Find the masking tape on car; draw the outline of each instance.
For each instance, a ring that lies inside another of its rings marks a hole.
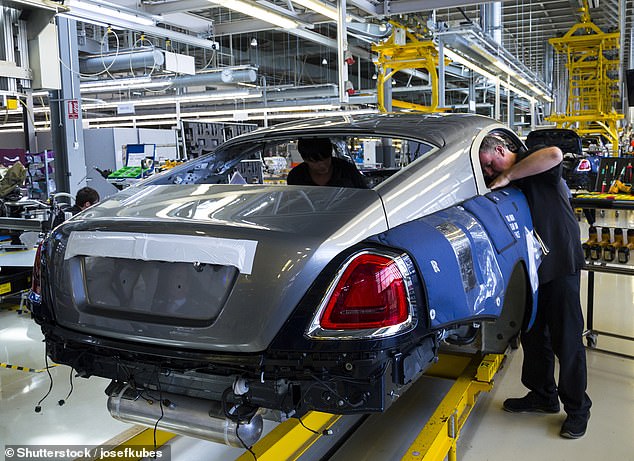
[[[128,233],[93,231],[76,231],[71,233],[65,253],[65,260],[77,256],[93,256],[132,259],[151,261],[182,262],[196,262],[210,264],[235,266],[242,274],[251,274],[254,259],[257,245],[257,241],[198,236],[191,236],[164,234]]]

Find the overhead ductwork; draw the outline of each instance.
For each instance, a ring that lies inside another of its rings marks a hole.
[[[96,81],[84,82],[81,88],[82,93],[101,93],[125,91],[135,89],[153,88],[157,91],[161,89],[209,86],[234,86],[238,83],[255,83],[258,77],[256,68],[248,67],[246,68],[227,68],[220,71],[216,71],[187,76],[155,78],[148,76],[144,76],[132,78],[110,79],[104,79]]]
[[[481,5],[481,23],[482,29],[497,45],[502,45],[502,7],[501,2],[492,2]]]
[[[254,83],[257,79],[257,71],[253,68],[246,68],[242,69],[226,69],[216,72],[203,73],[189,76],[179,77],[168,79],[173,87],[183,87],[200,86],[218,84],[224,84],[229,85],[239,83]]]
[[[393,28],[392,24],[388,23],[379,24],[366,22],[362,23],[360,22],[354,22],[347,25],[347,32],[351,35],[377,42],[391,35]]]
[[[338,95],[338,87],[335,85],[320,85],[316,86],[301,87],[287,88],[271,88],[267,89],[266,94],[267,100],[281,100],[298,99],[326,97],[333,97]]]
[[[162,51],[154,49],[146,49],[141,51],[123,52],[100,56],[91,57],[80,61],[80,71],[83,73],[99,73],[108,70],[108,72],[127,71],[138,69],[158,68],[164,64],[165,59]]]

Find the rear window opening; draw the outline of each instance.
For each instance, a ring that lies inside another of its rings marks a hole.
[[[292,168],[303,162],[297,148],[298,138],[285,138],[259,142],[251,141],[223,148],[222,146],[212,153],[200,157],[159,177],[152,179],[149,184],[286,184],[286,177]],[[374,136],[332,136],[327,137],[333,146],[332,155],[354,164],[365,177],[369,188],[375,187],[435,149],[431,144],[405,139]],[[316,138],[321,136],[307,135],[307,137]]]

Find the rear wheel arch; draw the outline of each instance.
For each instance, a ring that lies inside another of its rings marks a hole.
[[[482,352],[502,353],[506,350],[509,344],[514,342],[520,332],[527,327],[530,317],[530,307],[532,303],[532,293],[530,289],[530,282],[526,265],[522,262],[518,262],[514,267],[505,291],[503,307],[499,317],[493,322],[487,322],[483,323],[482,340]]]

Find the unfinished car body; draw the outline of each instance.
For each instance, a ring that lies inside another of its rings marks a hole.
[[[309,409],[341,414],[381,412],[433,362],[443,341],[464,345],[476,340],[482,350],[500,352],[534,317],[536,272],[541,250],[533,236],[532,222],[525,198],[517,188],[488,191],[479,166],[478,149],[484,135],[494,132],[518,147],[522,141],[497,122],[479,115],[391,115],[325,119],[280,125],[235,138],[208,154],[125,190],[57,227],[42,244],[36,264],[31,309],[45,336],[48,354],[55,362],[72,366],[82,377],[99,376],[113,380],[107,391],[112,414],[119,419],[162,427],[169,430],[240,446],[258,440],[262,416],[275,419],[302,417]],[[368,189],[228,183],[240,162],[262,159],[267,152],[305,136],[329,138],[342,158],[361,140],[377,139],[395,155],[368,173],[374,186]]]

